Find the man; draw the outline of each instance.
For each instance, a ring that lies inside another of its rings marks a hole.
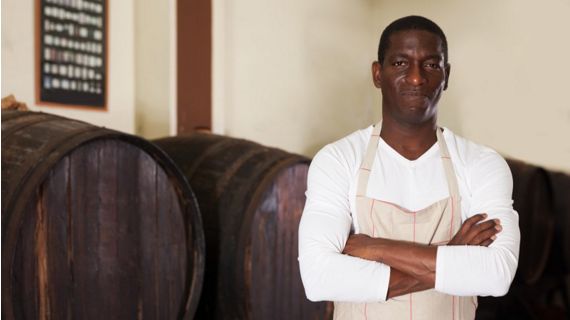
[[[450,70],[446,36],[434,22],[420,16],[410,16],[396,20],[385,29],[381,36],[377,61],[372,64],[373,84],[382,91],[382,121],[326,146],[316,155],[309,170],[307,200],[299,228],[299,259],[302,279],[308,298],[314,301],[335,301],[335,319],[474,319],[477,304],[476,296],[500,296],[506,294],[516,271],[520,238],[517,213],[512,209],[512,178],[506,162],[493,150],[476,144],[456,135],[448,129],[437,126],[437,104],[449,81]]]

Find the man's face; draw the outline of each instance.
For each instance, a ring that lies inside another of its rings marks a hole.
[[[381,89],[383,98],[383,117],[390,117],[399,122],[409,124],[419,124],[436,118],[437,112],[437,105],[442,92],[446,89],[450,68],[444,61],[444,53],[441,39],[435,34],[420,30],[398,31],[391,35],[388,48],[381,66],[377,61],[373,65],[373,76],[375,86]]]

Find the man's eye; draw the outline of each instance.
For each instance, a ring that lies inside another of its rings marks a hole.
[[[405,61],[396,61],[392,64],[395,66],[401,66],[405,65]]]
[[[433,69],[440,69],[440,65],[437,63],[429,63],[425,65],[427,66],[426,67]]]

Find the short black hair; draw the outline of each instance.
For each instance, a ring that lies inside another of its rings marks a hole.
[[[380,38],[378,50],[378,62],[382,65],[387,50],[389,45],[390,36],[395,33],[400,31],[419,30],[430,32],[437,36],[441,39],[444,53],[444,63],[448,64],[448,48],[446,36],[440,27],[432,21],[422,16],[411,15],[396,20],[389,24],[382,33]]]

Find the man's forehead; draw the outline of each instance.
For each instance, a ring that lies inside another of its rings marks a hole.
[[[428,31],[411,29],[412,30],[404,30],[396,32],[390,35],[387,54],[395,54],[413,51],[420,51],[430,55],[444,56],[443,41],[438,35]]]

